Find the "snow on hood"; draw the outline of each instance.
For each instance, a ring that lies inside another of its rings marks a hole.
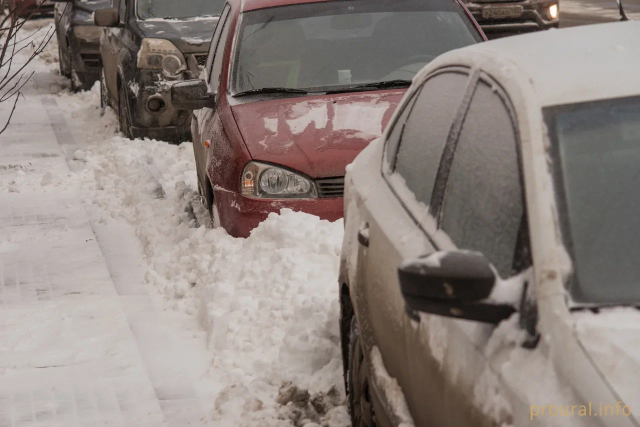
[[[633,308],[613,308],[601,310],[598,314],[588,311],[575,313],[575,328],[578,339],[604,377],[625,404],[631,407],[633,415],[640,413],[640,310]]]
[[[382,92],[281,99],[241,104],[233,107],[233,113],[250,154],[254,160],[259,160],[283,165],[302,172],[314,178],[343,176],[347,165],[374,139],[381,135],[403,95],[405,90],[395,90]]]

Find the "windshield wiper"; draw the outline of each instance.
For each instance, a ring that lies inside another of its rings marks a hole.
[[[309,92],[305,90],[301,89],[288,88],[280,87],[269,87],[263,88],[249,90],[237,93],[232,96],[235,97],[241,97],[250,95],[261,94],[289,94],[287,93],[296,94],[308,94]]]
[[[355,91],[368,90],[382,89],[393,88],[404,88],[408,87],[412,84],[412,80],[399,79],[394,80],[390,80],[378,82],[367,83],[351,85],[341,88],[327,91],[327,93],[335,93]]]

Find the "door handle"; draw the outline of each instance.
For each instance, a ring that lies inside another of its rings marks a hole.
[[[365,247],[369,247],[370,242],[369,231],[369,224],[365,223],[360,229],[358,232],[358,241],[361,245]]]

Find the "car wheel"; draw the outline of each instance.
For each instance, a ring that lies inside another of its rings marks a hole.
[[[131,134],[130,129],[131,123],[130,116],[129,103],[126,95],[126,91],[122,83],[119,88],[118,113],[120,130],[124,137],[131,139]]]
[[[59,62],[59,66],[60,74],[66,78],[70,78],[70,73],[66,67],[66,63],[65,65],[66,60],[62,51],[62,49],[60,45],[58,45]]]
[[[70,86],[71,90],[73,93],[77,93],[81,91],[82,87],[78,76],[76,72],[73,70],[73,66],[71,66],[71,70],[70,82],[71,82]]]
[[[101,72],[100,83],[100,104],[103,111],[107,108],[108,104],[107,93],[106,88],[106,84],[104,75],[104,71]]]
[[[203,185],[199,165],[197,158],[196,159],[196,166],[198,182],[198,190],[202,204],[206,207],[209,213],[212,228],[218,228],[220,225],[220,221],[219,212],[215,203],[213,192],[211,185],[206,185],[206,181]]]
[[[354,315],[351,321],[349,340],[348,396],[352,423],[352,427],[376,427],[375,419],[369,386],[369,374],[370,368],[368,360],[364,357],[364,353],[361,342],[357,321]]]

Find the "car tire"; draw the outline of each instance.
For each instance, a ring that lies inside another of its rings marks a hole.
[[[100,81],[100,106],[104,113],[104,111],[109,105],[107,97],[106,84],[104,73],[104,71],[101,72]]]
[[[124,84],[120,84],[119,88],[118,107],[118,114],[120,130],[124,137],[131,139],[131,129],[130,131],[131,124],[129,104],[127,97],[125,88]]]
[[[70,71],[66,70],[65,67],[64,63],[65,61],[61,46],[59,45],[58,44],[59,63],[59,67],[60,73],[63,77],[70,78],[71,76]]]
[[[202,180],[199,165],[197,158],[196,159],[196,167],[198,182],[198,190],[202,204],[203,204],[209,213],[212,228],[218,228],[220,225],[220,219],[219,212],[215,203],[213,191],[211,185],[207,185],[206,180],[203,184]],[[205,175],[204,179],[208,179]]]
[[[369,375],[370,367],[369,362],[365,356],[361,342],[359,330],[356,317],[352,316],[349,337],[348,379],[348,398],[349,406],[352,422],[352,427],[376,427],[376,422],[369,387]]]

